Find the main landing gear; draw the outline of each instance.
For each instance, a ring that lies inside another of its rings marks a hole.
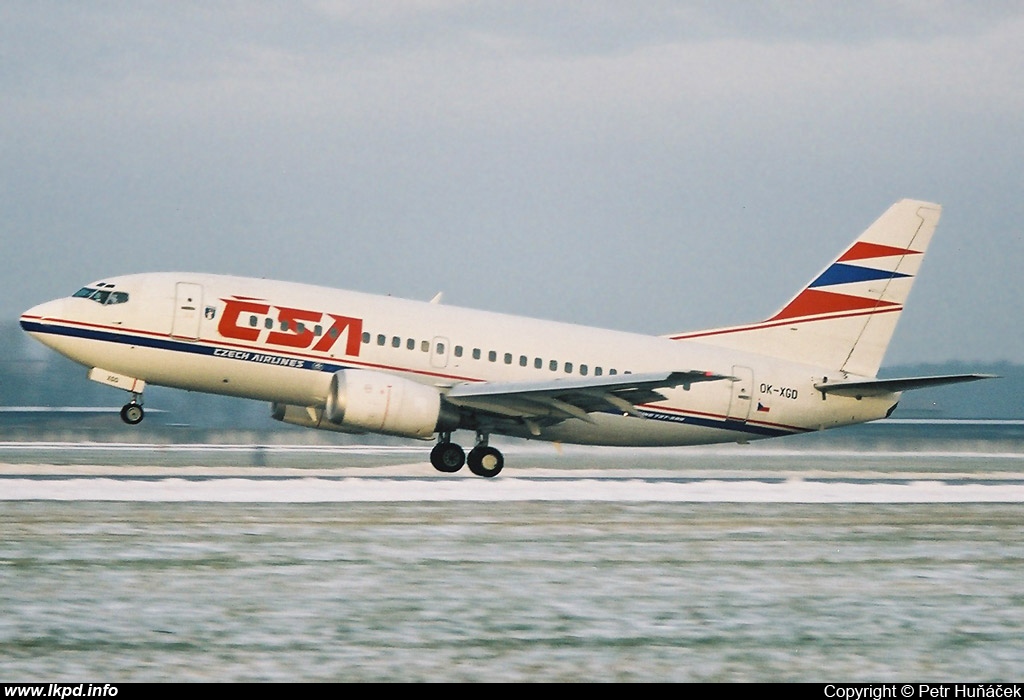
[[[430,458],[433,466],[439,471],[446,473],[453,473],[459,471],[464,464],[468,464],[470,471],[476,475],[490,478],[500,473],[503,467],[503,457],[500,451],[488,445],[488,435],[478,432],[476,445],[467,456],[461,446],[451,441],[451,433],[441,433],[437,445],[432,449]]]

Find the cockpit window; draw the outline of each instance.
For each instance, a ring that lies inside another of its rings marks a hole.
[[[91,287],[83,287],[74,294],[73,297],[90,299],[102,305],[110,305],[126,303],[129,298],[128,292],[112,291],[108,289],[98,289]]]

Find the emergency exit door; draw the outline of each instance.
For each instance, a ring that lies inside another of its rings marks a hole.
[[[732,375],[737,378],[732,383],[732,392],[727,416],[729,420],[744,422],[748,419],[751,409],[753,394],[754,374],[751,368],[740,366],[732,366]]]

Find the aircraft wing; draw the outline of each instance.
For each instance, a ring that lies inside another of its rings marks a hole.
[[[998,378],[998,375],[982,374],[964,374],[960,375],[944,375],[906,378],[882,379],[865,380],[861,381],[820,383],[815,384],[815,388],[825,394],[832,394],[857,398],[877,396],[908,390],[948,384],[974,381],[991,378]]]
[[[692,383],[733,379],[733,377],[705,371],[666,371],[656,373],[626,374],[595,377],[577,377],[538,382],[484,383],[468,383],[456,385],[446,396],[446,400],[453,405],[490,414],[498,418],[531,420],[576,418],[589,422],[594,421],[588,414],[594,411],[605,411],[611,408],[626,414],[639,416],[636,405],[662,400],[666,398],[659,390],[682,386],[688,388]]]

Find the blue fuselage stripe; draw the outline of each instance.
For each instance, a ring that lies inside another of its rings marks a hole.
[[[678,414],[647,410],[640,410],[641,415],[649,419],[677,423],[714,429],[738,432],[767,437],[778,437],[795,434],[796,430],[788,430],[731,419],[722,419]]]
[[[334,372],[347,367],[345,365],[306,358],[296,357],[260,350],[238,349],[207,344],[205,341],[181,341],[163,337],[154,337],[87,328],[42,323],[22,319],[21,326],[27,332],[63,336],[126,345],[132,345],[174,352],[179,352],[265,364],[285,365],[297,369]]]
[[[26,332],[70,337],[126,345],[132,345],[162,350],[266,364],[284,365],[296,369],[333,373],[351,366],[337,363],[278,354],[261,350],[251,350],[211,345],[204,341],[181,341],[165,337],[154,337],[112,331],[44,323],[23,319],[19,322]],[[724,430],[766,437],[776,437],[794,434],[798,430],[789,430],[735,420],[663,412],[645,408],[640,410],[641,414],[648,419],[720,430]]]

